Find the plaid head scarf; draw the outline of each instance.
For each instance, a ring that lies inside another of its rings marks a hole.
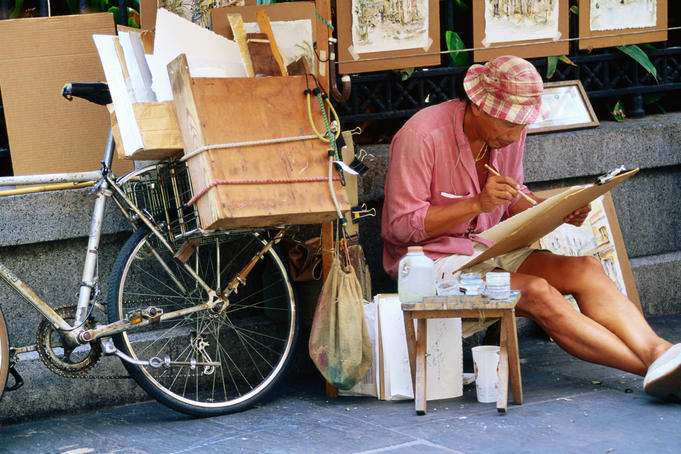
[[[464,79],[464,88],[470,100],[483,111],[491,116],[517,124],[529,124],[539,119],[541,107],[541,95],[543,91],[543,80],[533,65],[525,60],[515,56],[499,56],[488,62],[484,66],[477,64],[470,67]]]

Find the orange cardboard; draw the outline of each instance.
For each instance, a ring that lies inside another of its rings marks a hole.
[[[61,96],[62,88],[68,82],[88,82],[105,80],[91,34],[114,34],[114,19],[110,13],[18,19],[0,21],[0,85],[6,120],[14,175],[22,175],[86,171],[99,169],[110,127],[109,113],[106,108],[81,99],[69,102]],[[133,169],[134,164],[114,159],[113,169],[118,175]]]

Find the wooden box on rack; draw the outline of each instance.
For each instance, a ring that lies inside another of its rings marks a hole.
[[[187,161],[201,223],[206,229],[270,226],[288,224],[312,224],[328,222],[337,217],[328,180],[329,170],[328,145],[315,136],[310,123],[304,91],[312,80],[302,76],[241,78],[191,78],[184,54],[168,65],[177,115],[186,155],[193,154]],[[342,212],[350,208],[344,188],[336,178],[332,186]],[[325,130],[317,98],[311,101],[312,117],[318,130]],[[197,152],[207,145],[232,144],[224,147]],[[288,139],[292,141],[258,144],[253,142]]]
[[[117,154],[120,159],[149,160],[156,160],[165,159],[182,153],[183,145],[179,127],[177,123],[174,105],[170,100],[163,102],[145,102],[132,104],[133,112],[137,122],[144,146],[131,155],[126,155],[124,149],[116,115],[112,104],[108,105],[110,111],[111,127],[116,146]]]

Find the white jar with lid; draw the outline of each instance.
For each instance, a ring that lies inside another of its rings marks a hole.
[[[400,260],[398,270],[398,293],[400,301],[404,303],[408,303],[419,302],[422,298],[436,295],[436,289],[434,263],[430,258],[425,255],[421,246],[410,246],[406,255]]]

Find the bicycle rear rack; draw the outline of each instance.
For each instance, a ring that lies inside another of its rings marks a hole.
[[[186,205],[193,195],[190,178],[186,164],[179,161],[163,161],[155,165],[141,169],[119,180],[120,185],[125,193],[137,207],[155,221],[163,224],[170,242],[174,242],[191,237],[201,231],[200,222],[196,208]]]

